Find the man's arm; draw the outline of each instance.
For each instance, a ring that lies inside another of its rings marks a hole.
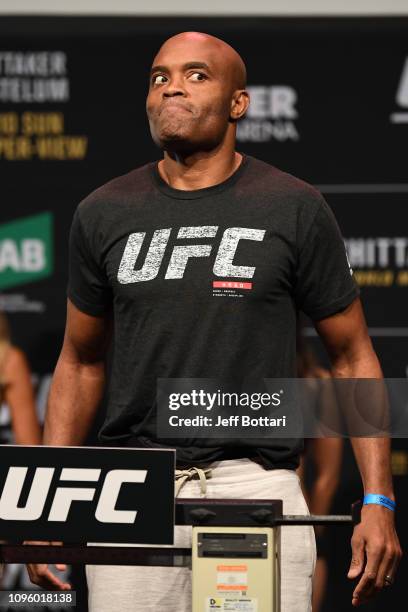
[[[54,374],[49,394],[44,431],[44,444],[61,446],[82,445],[91,426],[103,394],[105,379],[105,358],[110,339],[111,321],[110,317],[94,317],[81,312],[68,299],[66,328],[63,345]],[[65,590],[71,588],[69,584],[62,581],[49,570],[47,564],[29,564],[27,568],[32,582],[44,588],[55,590]],[[66,564],[57,564],[56,568],[61,571],[66,569]]]
[[[361,523],[355,527],[352,540],[352,558],[348,578],[361,577],[354,591],[352,603],[356,606],[363,603],[384,586],[385,575],[394,576],[402,553],[395,530],[393,512],[383,506],[375,505],[365,505],[362,510]],[[316,329],[325,344],[331,359],[333,378],[382,378],[382,372],[369,337],[360,300],[356,299],[351,305],[342,312],[315,323]],[[352,446],[361,475],[365,494],[370,493],[382,494],[394,500],[390,462],[390,441],[388,437],[368,438],[351,438]]]
[[[94,419],[95,415],[103,394],[105,379],[105,359],[110,337],[111,322],[109,317],[96,317],[87,315],[79,310],[68,299],[66,328],[63,345],[53,377],[48,400],[44,432],[44,445],[81,445],[85,439]]]

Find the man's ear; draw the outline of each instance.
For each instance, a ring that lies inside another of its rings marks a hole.
[[[244,90],[236,90],[233,95],[231,102],[230,119],[233,121],[237,121],[242,118],[245,114],[249,106],[250,99],[248,91]]]

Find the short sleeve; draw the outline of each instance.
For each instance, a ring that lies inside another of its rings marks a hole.
[[[94,316],[101,316],[110,308],[112,299],[111,290],[104,272],[96,262],[96,258],[89,247],[81,222],[78,208],[74,216],[70,231],[69,248],[69,276],[67,292],[68,297],[78,309],[87,314]]]
[[[314,207],[315,212],[311,222],[308,223],[304,215],[299,223],[298,238],[298,250],[295,297],[298,308],[313,320],[318,320],[335,314],[345,309],[359,294],[359,289],[348,261],[345,245],[333,213],[321,195],[317,191],[317,213]]]

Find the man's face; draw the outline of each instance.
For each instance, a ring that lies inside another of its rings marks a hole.
[[[210,150],[222,142],[229,123],[232,94],[233,92],[231,71],[214,44],[208,41],[174,38],[163,45],[153,63],[146,107],[153,140],[162,148],[172,151],[185,151]]]

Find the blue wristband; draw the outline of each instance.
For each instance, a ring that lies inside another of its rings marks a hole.
[[[363,501],[363,505],[372,504],[382,505],[392,511],[395,511],[396,505],[394,501],[387,497],[383,495],[375,494],[365,494]]]

